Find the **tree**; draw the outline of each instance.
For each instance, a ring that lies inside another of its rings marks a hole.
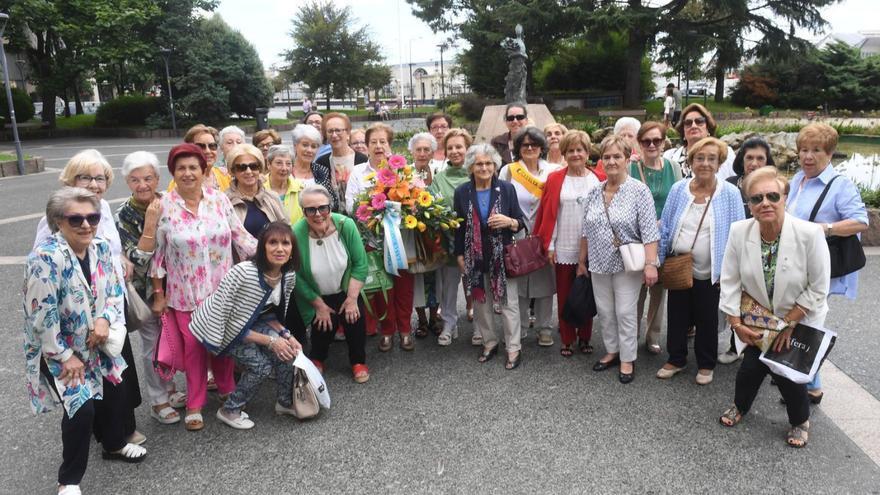
[[[379,69],[383,62],[380,47],[370,39],[365,27],[353,31],[350,7],[338,8],[329,2],[313,0],[301,8],[292,24],[292,29],[289,34],[292,38],[294,47],[281,53],[289,64],[291,80],[304,82],[312,90],[322,89],[326,97],[326,108],[330,110],[330,97],[344,98],[352,89],[384,86],[390,79],[390,72]]]

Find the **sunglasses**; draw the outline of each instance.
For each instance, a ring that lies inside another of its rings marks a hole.
[[[515,120],[521,121],[527,118],[526,115],[520,114],[516,115],[510,115],[506,116],[506,121],[511,122]]]
[[[653,145],[655,147],[659,147],[664,141],[665,140],[661,138],[657,138],[649,139],[648,138],[640,140],[640,142],[644,147],[648,147]]]
[[[760,193],[749,197],[749,201],[752,205],[756,206],[762,203],[765,198],[772,204],[778,203],[781,199],[781,194],[777,192],[772,192],[764,194]]]
[[[698,126],[702,126],[706,124],[707,121],[706,118],[700,117],[693,119],[687,119],[683,120],[683,123],[684,127]]]
[[[250,163],[242,163],[234,165],[237,172],[242,172],[248,169],[255,172],[259,172],[261,168],[259,162],[252,162]]]
[[[65,219],[71,227],[78,228],[83,225],[84,221],[88,222],[88,226],[96,226],[99,224],[101,217],[101,213],[92,213],[94,214],[82,215],[70,215],[64,216]]]
[[[303,211],[306,216],[312,217],[318,215],[318,214],[325,215],[330,212],[331,209],[329,204],[324,204],[326,205],[322,205],[315,207],[304,207]]]
[[[193,143],[198,146],[203,150],[209,150],[207,149],[213,150],[217,150],[218,148],[218,144],[216,143]]]
[[[534,143],[529,143],[525,142],[520,145],[521,149],[541,149],[541,145]]]

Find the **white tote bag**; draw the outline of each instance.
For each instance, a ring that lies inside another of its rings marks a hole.
[[[293,367],[301,369],[305,372],[317,396],[319,404],[326,409],[330,408],[331,403],[328,389],[323,377],[312,361],[307,358],[304,352],[299,352],[293,363]]]

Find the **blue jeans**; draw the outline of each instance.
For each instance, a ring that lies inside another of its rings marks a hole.
[[[261,384],[270,374],[275,369],[277,402],[284,407],[290,407],[292,403],[293,362],[283,362],[269,349],[254,343],[246,343],[242,341],[228,352],[244,370],[234,390],[224,404],[224,408],[229,411],[238,411],[255,396]],[[249,331],[272,336],[278,336],[277,332],[269,326],[269,322],[275,320],[275,315],[262,315]]]

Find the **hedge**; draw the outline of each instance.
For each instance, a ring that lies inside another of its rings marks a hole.
[[[161,98],[136,95],[128,95],[118,97],[102,104],[96,113],[95,126],[100,128],[126,126],[144,126],[149,116],[162,111],[162,102]]]

